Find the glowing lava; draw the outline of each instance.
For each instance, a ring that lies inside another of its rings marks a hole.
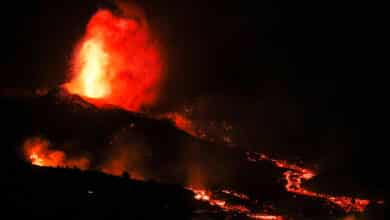
[[[288,170],[284,172],[284,176],[287,182],[285,186],[287,191],[296,194],[320,198],[332,203],[342,208],[347,212],[355,211],[356,212],[363,212],[370,202],[369,200],[362,199],[356,198],[352,198],[344,196],[338,196],[338,197],[316,192],[310,191],[302,187],[302,182],[310,179],[316,176],[315,172],[309,169],[301,167],[283,160],[278,160],[270,158],[264,154],[252,153],[247,153],[248,159],[250,161],[255,162],[259,160],[265,160],[270,161],[278,167],[286,169]]]
[[[252,212],[249,208],[244,205],[236,204],[230,204],[226,201],[218,198],[210,191],[201,189],[196,189],[189,187],[186,188],[194,193],[194,199],[209,203],[212,206],[217,206],[225,212],[232,212],[241,214],[253,219],[257,219],[266,220],[268,219],[273,220],[273,219],[277,220],[281,220],[285,219],[281,216],[264,213],[260,213]],[[221,192],[243,200],[249,200],[249,197],[247,195],[229,190],[222,190]]]
[[[236,192],[232,190],[229,190],[225,189],[221,191],[226,194],[231,195],[242,200],[249,200],[250,198],[246,195],[242,193]]]
[[[253,219],[266,220],[283,220],[283,217],[279,216],[270,215],[264,214],[248,214],[247,216]]]
[[[148,25],[142,13],[135,12],[140,9],[135,9],[132,15],[126,14],[132,18],[114,16],[109,10],[100,10],[92,17],[87,26],[85,35],[79,44],[74,53],[72,61],[72,79],[63,86],[70,94],[77,94],[89,102],[97,106],[108,105],[118,106],[127,110],[135,111],[139,111],[142,107],[150,105],[156,101],[162,77],[162,66],[161,57],[157,47],[156,41],[152,39]]]
[[[67,167],[71,168],[76,167],[83,170],[87,169],[89,166],[89,160],[85,158],[75,158],[69,159],[63,151],[57,150],[53,150],[49,149],[49,142],[42,138],[36,137],[34,138],[30,138],[25,141],[23,145],[24,152],[28,160],[33,164],[38,166],[55,167]]]

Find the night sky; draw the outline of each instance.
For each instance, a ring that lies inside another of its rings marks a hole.
[[[341,175],[350,175],[364,185],[372,187],[384,187],[380,175],[384,161],[384,149],[387,145],[382,127],[384,119],[382,106],[385,101],[383,85],[385,81],[380,79],[375,29],[368,19],[368,9],[356,9],[358,3],[322,2],[297,2],[284,3],[270,0],[249,2],[231,1],[152,1],[136,1],[145,11],[153,30],[162,43],[167,65],[167,79],[157,111],[168,111],[183,103],[199,98],[218,98],[219,106],[210,106],[210,115],[219,113],[247,128],[250,143],[268,146],[267,151],[287,152],[313,160]],[[0,77],[1,88],[32,89],[42,87],[52,88],[66,81],[73,48],[82,35],[89,18],[99,7],[113,7],[110,2],[83,0],[61,1],[37,0],[26,2],[7,1],[1,3],[2,51],[2,73]]]

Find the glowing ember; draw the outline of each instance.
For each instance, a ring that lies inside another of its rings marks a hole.
[[[37,137],[31,138],[26,140],[23,145],[24,152],[28,160],[33,164],[38,166],[57,167],[76,167],[83,170],[87,169],[89,166],[89,160],[85,158],[68,159],[63,151],[49,149],[49,143],[47,140]]]
[[[72,80],[64,85],[65,89],[70,93],[79,95],[87,101],[97,106],[106,105],[115,105],[131,111],[139,111],[142,107],[153,104],[156,99],[162,77],[162,64],[160,54],[157,48],[156,42],[152,40],[148,26],[145,19],[141,13],[136,13],[130,18],[117,17],[107,10],[99,10],[91,19],[88,24],[85,35],[76,49],[73,57],[72,76]]]
[[[265,160],[270,161],[278,167],[283,168],[288,170],[284,172],[284,176],[287,182],[285,186],[286,190],[293,193],[301,195],[315,197],[323,199],[336,205],[348,212],[354,211],[359,212],[363,212],[370,202],[369,200],[362,199],[356,198],[352,198],[343,196],[337,197],[325,194],[310,191],[302,187],[302,182],[310,179],[316,176],[315,172],[309,169],[303,168],[298,166],[294,164],[291,164],[286,161],[273,159],[263,154],[253,153],[247,153],[248,160],[253,162],[259,160]]]

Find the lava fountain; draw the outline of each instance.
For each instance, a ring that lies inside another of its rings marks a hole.
[[[117,106],[132,111],[140,111],[143,107],[151,105],[156,101],[162,78],[162,66],[161,56],[158,49],[157,42],[151,37],[151,33],[143,13],[136,13],[139,9],[135,10],[129,15],[125,15],[130,17],[120,17],[107,10],[101,9],[90,20],[87,26],[85,35],[81,40],[75,50],[72,59],[71,80],[63,85],[69,94],[77,94],[87,101],[97,106],[110,105]]]

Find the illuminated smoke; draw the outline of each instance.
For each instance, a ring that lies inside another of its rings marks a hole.
[[[108,156],[105,158],[103,163],[99,165],[98,169],[105,173],[110,174],[115,176],[119,176],[126,172],[128,173],[130,178],[140,180],[145,180],[149,173],[145,171],[145,162],[146,160],[145,155],[147,155],[147,147],[142,142],[141,138],[135,135],[131,135],[131,132],[127,129],[123,129],[115,133],[110,142],[110,146],[109,150],[105,152]],[[130,125],[130,129],[132,128]]]

